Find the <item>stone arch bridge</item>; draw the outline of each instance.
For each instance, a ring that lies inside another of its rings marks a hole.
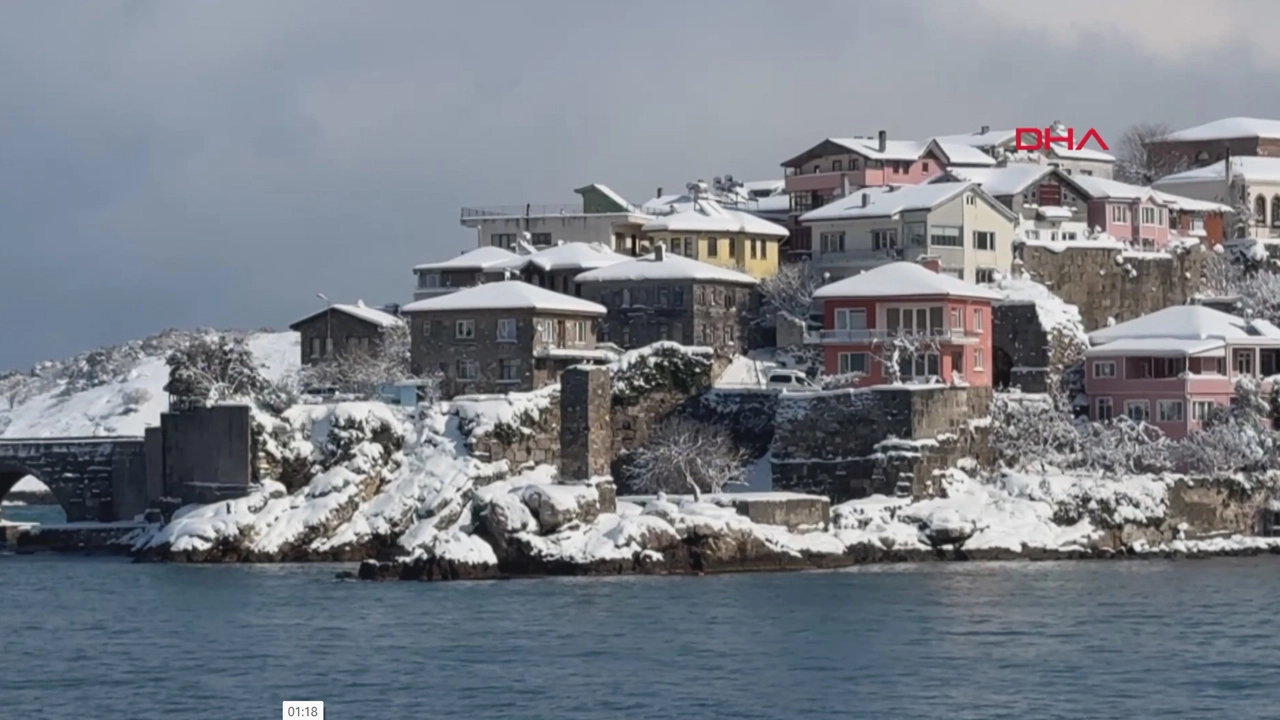
[[[144,437],[131,436],[102,437],[24,438],[0,438],[0,497],[4,496],[23,476],[32,475],[48,486],[65,511],[68,522],[112,522],[131,519],[147,508],[148,495]]]

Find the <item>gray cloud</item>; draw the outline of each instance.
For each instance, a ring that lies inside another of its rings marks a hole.
[[[639,201],[658,187],[727,172],[752,179],[778,176],[778,163],[824,137],[887,130],[897,138],[1062,120],[1116,137],[1131,122],[1156,119],[1183,126],[1232,113],[1280,117],[1273,56],[1254,40],[1256,14],[1271,7],[1240,2],[1237,22],[1187,53],[1166,52],[1136,0],[1105,2],[1116,23],[1079,26],[1025,21],[1000,0],[922,0],[780,3],[761,0],[632,3],[383,1],[367,4],[322,0],[205,3],[93,2],[7,5],[0,29],[0,327],[0,367],[20,366],[175,326],[282,327],[315,306],[314,294],[376,302],[404,300],[412,288],[410,265],[469,247],[475,238],[456,223],[459,205],[571,201],[573,186],[600,181]],[[1203,5],[1163,0],[1162,17]]]

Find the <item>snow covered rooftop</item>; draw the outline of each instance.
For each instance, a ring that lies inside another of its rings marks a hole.
[[[1116,157],[1104,151],[1088,148],[1070,149],[1065,143],[1051,143],[1049,147],[1049,154],[1062,159],[1100,162],[1113,163],[1117,161]]]
[[[879,138],[861,137],[850,138],[830,138],[830,141],[847,148],[851,151],[870,159],[881,160],[914,161],[923,153],[925,145],[915,141],[893,140],[887,140],[883,153],[879,149]]]
[[[1001,294],[946,274],[935,272],[918,263],[901,261],[883,265],[842,280],[821,287],[814,294],[814,298],[868,298],[914,296],[936,296],[961,297],[997,300],[1003,298]]]
[[[325,309],[317,311],[297,321],[290,326],[291,328],[323,314],[329,309],[349,315],[383,328],[396,326],[404,323],[403,319],[378,309],[371,308],[365,305],[362,300],[358,300],[356,304],[332,304]]]
[[[660,261],[654,253],[580,274],[575,278],[576,282],[675,280],[724,282],[755,285],[758,280],[746,274],[664,251],[664,256]]]
[[[1200,305],[1176,305],[1106,328],[1090,333],[1090,341],[1096,345],[1126,339],[1154,338],[1200,340],[1209,339],[1241,339],[1260,336],[1250,332],[1248,323],[1243,318]]]
[[[547,271],[571,269],[587,270],[627,261],[631,258],[616,252],[599,243],[570,242],[553,246],[534,253],[524,258],[527,262]]]
[[[1091,348],[1085,352],[1087,357],[1111,357],[1135,355],[1157,357],[1179,357],[1209,354],[1220,356],[1225,345],[1225,340],[1215,338],[1201,339],[1193,339],[1161,337],[1123,339],[1117,340]]]
[[[1253,182],[1280,182],[1280,157],[1244,156],[1232,157],[1233,175]],[[1158,180],[1155,185],[1162,185],[1185,182],[1225,181],[1225,159],[1206,166],[1167,176]]]
[[[599,304],[542,288],[517,280],[510,280],[501,282],[484,284],[460,290],[443,296],[416,301],[403,307],[402,312],[419,312],[477,310],[530,310],[591,315],[605,315],[608,310]]]
[[[1037,214],[1040,218],[1048,220],[1063,219],[1068,219],[1072,217],[1073,213],[1071,209],[1059,206],[1041,206],[1037,208]]]
[[[905,211],[931,209],[956,197],[975,184],[970,182],[941,182],[920,185],[877,187],[866,188],[799,216],[801,222],[862,218],[891,217]]]
[[[1097,199],[1144,200],[1152,196],[1152,189],[1100,177],[1079,175],[1071,177],[1071,180],[1089,195],[1091,199]]]
[[[695,232],[736,233],[774,237],[785,237],[790,233],[787,229],[777,224],[740,211],[728,209],[714,200],[702,198],[690,205],[687,209],[668,215],[658,217],[643,226],[644,232]]]
[[[1020,193],[1052,171],[1050,166],[1028,163],[1016,163],[1000,168],[949,168],[949,173],[956,178],[977,183],[990,195],[997,197],[1015,195]]]
[[[989,130],[985,132],[933,137],[933,140],[951,145],[964,145],[975,148],[992,147],[1013,141],[1016,133],[1012,128],[1007,130]]]
[[[1225,204],[1185,197],[1152,189],[1151,194],[1166,205],[1174,208],[1191,212],[1231,212],[1231,207]]]
[[[425,270],[481,270],[508,267],[522,264],[523,260],[519,255],[502,248],[494,246],[485,246],[463,253],[458,256],[445,261],[421,264],[414,267],[414,271]]]
[[[1264,138],[1273,139],[1280,138],[1280,121],[1276,120],[1241,117],[1228,117],[1172,133],[1165,138],[1166,141],[1185,142],[1223,140],[1243,138]]]
[[[947,161],[950,166],[965,166],[994,167],[997,161],[992,157],[978,148],[969,144],[952,142],[935,138],[930,144],[930,148],[935,149]]]

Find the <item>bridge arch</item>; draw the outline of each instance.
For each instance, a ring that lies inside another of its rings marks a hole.
[[[53,482],[38,470],[10,460],[0,460],[0,500],[6,499],[15,486],[23,479],[27,477],[33,477],[47,488],[62,511],[65,520],[69,515],[69,502],[78,490],[73,488],[68,488],[65,483]]]

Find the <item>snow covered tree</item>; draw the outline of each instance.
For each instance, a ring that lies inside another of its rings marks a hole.
[[[876,360],[880,362],[886,379],[891,384],[903,384],[903,366],[916,362],[919,357],[931,354],[937,355],[940,349],[937,339],[926,334],[904,333],[875,341],[873,345],[873,354]]]
[[[672,416],[663,421],[654,432],[648,443],[630,453],[625,474],[630,487],[638,492],[663,493],[691,492],[698,501],[704,492],[718,493],[727,485],[743,483],[748,458],[725,429],[682,416]]]
[[[269,385],[268,381],[261,375],[251,351],[243,338],[223,336],[206,336],[195,339],[170,353],[167,362],[170,372],[169,379],[164,389],[179,403],[201,406],[232,399],[257,398]]]
[[[814,291],[819,286],[808,261],[783,264],[775,274],[763,280],[759,287],[768,311],[772,313],[781,312],[806,321],[810,317]]]
[[[33,387],[32,378],[17,371],[0,372],[0,396],[5,399],[10,410],[19,404],[26,401],[30,395]]]
[[[1117,180],[1147,187],[1160,178],[1188,169],[1190,163],[1180,154],[1165,152],[1151,146],[1169,135],[1172,129],[1162,123],[1139,123],[1128,128],[1120,140],[1116,169]]]
[[[1203,273],[1203,284],[1206,292],[1213,296],[1238,298],[1240,314],[1249,319],[1260,318],[1276,323],[1280,322],[1280,278],[1261,245],[1253,242],[1245,241],[1235,251],[1216,253],[1206,261]]]
[[[1067,466],[1071,464],[1068,460],[1079,455],[1081,437],[1071,420],[1071,415],[1058,407],[1050,395],[1011,393],[999,393],[992,405],[992,431],[991,441],[999,462],[1012,469],[1021,469],[1037,463],[1042,473],[1050,466]]]
[[[381,342],[368,350],[346,350],[338,352],[332,358],[308,367],[304,372],[305,381],[309,384],[335,387],[339,392],[368,397],[374,397],[382,386],[410,378],[410,336],[408,326],[403,324],[389,327],[382,331]]]

